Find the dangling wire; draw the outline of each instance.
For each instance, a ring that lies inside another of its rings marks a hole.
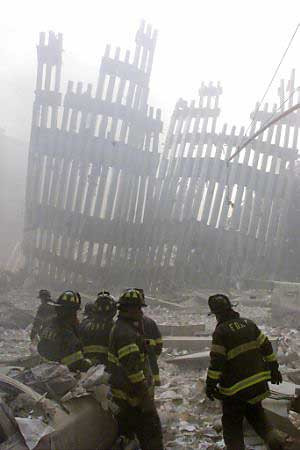
[[[250,122],[246,130],[245,134],[246,136],[250,128],[255,121],[260,107],[264,100],[271,87],[276,76],[285,58],[287,53],[290,48],[295,37],[299,29],[300,24],[298,24],[281,58],[265,91],[261,99],[258,104],[254,114],[253,118]],[[237,147],[237,150],[227,159],[226,164],[226,186],[227,192],[226,199],[228,206],[234,207],[234,203],[231,201],[229,181],[230,167],[230,161],[242,151],[245,146],[246,145],[242,144],[243,137],[242,137]],[[271,123],[274,116],[278,111],[291,97],[299,88],[296,88],[282,103],[268,120],[264,123],[261,131],[264,127],[265,123]],[[248,142],[250,138],[245,141]]]
[[[285,99],[273,113],[270,118],[267,119],[262,125],[258,131],[248,138],[248,139],[238,146],[237,150],[228,158],[227,163],[228,163],[237,155],[253,140],[260,134],[273,124],[273,122],[277,121],[281,118],[289,114],[295,110],[299,108],[299,104],[294,105],[294,106],[287,110],[279,116],[277,117],[275,121],[274,120],[274,116],[275,118],[276,114],[289,99],[293,96],[295,92],[300,91],[300,86],[299,86]]]
[[[277,67],[276,68],[274,73],[262,97],[258,104],[252,120],[249,125],[245,133],[246,135],[247,133],[254,122],[255,120],[260,107],[268,93],[278,72],[287,53],[297,33],[300,26],[300,24],[298,24],[290,40],[286,49],[283,54]]]

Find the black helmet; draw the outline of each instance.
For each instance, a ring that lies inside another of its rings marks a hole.
[[[208,300],[208,304],[211,311],[209,315],[214,314],[223,313],[221,312],[227,311],[233,308],[237,304],[232,304],[227,296],[223,294],[215,294],[211,296],[210,296]]]
[[[133,287],[135,288],[130,287],[132,288],[128,288],[124,290],[124,292],[129,291],[138,291],[143,299],[145,300],[145,296],[144,289],[142,288]]]
[[[68,309],[71,311],[76,311],[80,309],[81,305],[81,298],[80,293],[69,290],[65,290],[59,297],[55,303],[55,306],[59,308],[63,308]]]
[[[101,314],[113,317],[116,314],[117,310],[117,305],[115,300],[113,296],[107,291],[102,291],[97,294],[97,298],[95,302],[95,308],[97,313],[101,313]]]
[[[143,307],[147,306],[145,302],[144,293],[142,289],[142,293],[139,289],[132,288],[124,291],[119,298],[118,304],[119,308],[123,306],[127,307],[134,306],[138,306]]]
[[[141,295],[144,300],[145,300],[145,296],[144,289],[142,288],[134,288],[134,290],[138,290],[136,291],[140,292]]]
[[[96,306],[93,302],[89,302],[87,303],[86,304],[84,310],[84,316],[90,317],[91,316],[94,314],[95,314],[96,310]]]
[[[45,300],[51,299],[51,295],[50,291],[45,289],[40,289],[37,298],[42,299],[47,299]]]

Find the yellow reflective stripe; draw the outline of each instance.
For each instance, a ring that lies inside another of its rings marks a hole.
[[[142,370],[139,371],[133,374],[128,375],[129,380],[133,383],[137,383],[143,381],[145,378],[144,374]]]
[[[131,353],[139,352],[139,349],[137,345],[135,344],[130,344],[128,345],[127,345],[118,350],[118,356],[120,359],[126,356]]]
[[[66,365],[68,366],[84,358],[82,351],[78,351],[74,353],[63,358],[62,357],[61,363]]]
[[[118,359],[113,353],[109,352],[108,353],[108,361],[114,364],[119,365],[119,361]]]
[[[217,380],[221,377],[221,373],[223,372],[209,369],[207,375],[208,377],[212,379]]]
[[[139,399],[136,397],[131,397],[126,393],[123,391],[119,389],[112,388],[111,390],[112,396],[119,399],[124,400],[131,404],[131,406],[137,406],[139,403]]]
[[[240,391],[260,382],[270,379],[270,371],[264,371],[247,378],[239,382],[228,388],[220,387],[219,389],[222,394],[230,396],[235,394]]]
[[[249,399],[247,403],[251,404],[255,404],[261,401],[270,396],[270,392],[268,391],[266,391],[266,392],[257,396],[250,400]]]
[[[108,350],[108,347],[103,346],[99,345],[88,345],[90,346],[85,346],[83,349],[84,353],[104,353],[106,354]]]
[[[155,348],[156,344],[156,341],[153,339],[149,339],[147,340],[149,345],[150,346],[154,346]]]
[[[264,355],[264,359],[268,362],[272,362],[277,361],[277,358],[275,353],[273,352],[272,354],[265,356]]]
[[[163,344],[163,339],[162,338],[159,338],[155,339],[156,344]]]
[[[223,346],[215,344],[212,344],[211,348],[211,352],[216,353],[218,353],[226,356],[226,348]]]
[[[255,340],[256,341],[251,341],[247,343],[239,345],[240,346],[235,347],[229,351],[228,350],[227,358],[228,356],[228,360],[230,360],[234,358],[243,353],[247,352],[251,350],[257,349],[258,347],[257,341]]]
[[[153,380],[156,382],[160,382],[160,375],[158,374],[153,374]]]
[[[262,332],[261,332],[257,339],[257,340],[259,347],[263,345],[263,344],[267,338]]]
[[[141,362],[144,362],[145,360],[145,355],[146,354],[142,353],[140,355]]]

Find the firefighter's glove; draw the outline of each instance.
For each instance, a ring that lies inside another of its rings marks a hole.
[[[277,385],[281,384],[283,380],[282,377],[281,372],[277,369],[279,368],[275,368],[271,370],[271,383],[273,384],[277,384]]]
[[[208,400],[214,401],[215,399],[220,397],[220,394],[218,389],[217,386],[209,385],[210,384],[206,385],[206,396],[210,399]]]

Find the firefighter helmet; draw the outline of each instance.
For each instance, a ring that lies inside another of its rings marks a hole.
[[[49,300],[51,299],[51,295],[49,290],[44,289],[40,289],[37,298],[42,299]]]
[[[233,308],[237,304],[232,304],[227,296],[223,294],[215,294],[211,296],[210,296],[208,300],[208,304],[210,309],[210,315],[213,314],[218,314],[229,310]]]
[[[144,300],[145,300],[145,296],[144,289],[142,288],[132,288],[137,291],[138,291]]]
[[[107,291],[102,291],[97,294],[97,298],[95,302],[95,308],[97,313],[99,313],[113,317],[116,314],[117,310],[117,305],[115,300],[113,296]]]
[[[144,293],[142,292],[138,289],[128,289],[123,292],[119,298],[118,305],[127,307],[134,306],[144,307],[147,306],[145,302]]]
[[[96,306],[93,302],[90,302],[86,303],[84,310],[84,316],[91,317],[96,311]]]
[[[55,303],[55,306],[61,308],[65,308],[70,310],[75,311],[79,310],[81,306],[81,298],[80,293],[69,290],[65,290],[59,297]]]

